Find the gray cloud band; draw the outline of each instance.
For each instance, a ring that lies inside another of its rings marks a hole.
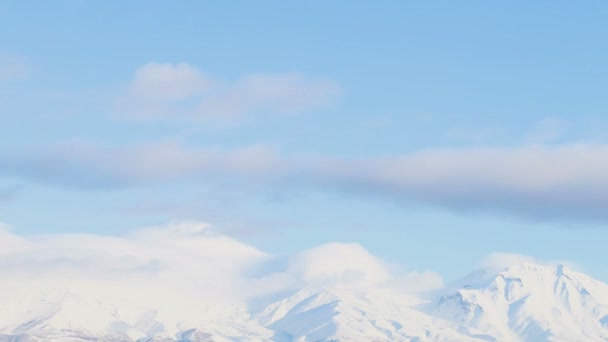
[[[329,157],[286,157],[263,145],[236,149],[194,149],[171,143],[112,149],[89,145],[73,144],[45,151],[0,158],[0,174],[32,182],[87,189],[112,189],[167,182],[191,181],[209,184],[226,180],[244,185],[256,184],[272,188],[278,186],[291,188],[304,187],[345,192],[356,192],[408,202],[428,203],[455,210],[505,212],[531,218],[545,219],[562,218],[600,220],[608,220],[608,146],[575,144],[554,146],[530,146],[507,148],[436,149],[402,155],[363,159],[344,159]]]

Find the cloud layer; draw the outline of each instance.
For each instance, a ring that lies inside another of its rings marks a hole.
[[[284,73],[270,74],[258,73],[246,75],[235,81],[217,80],[205,74],[194,66],[184,63],[150,63],[138,68],[124,95],[117,102],[116,113],[119,117],[142,120],[241,120],[251,115],[262,114],[291,114],[328,104],[341,94],[340,87],[335,83],[322,77],[311,77],[296,73]]]
[[[391,281],[407,278],[410,286],[408,291],[433,289],[443,285],[438,275],[397,272],[357,244],[336,243],[324,245],[284,258],[273,256],[226,236],[217,233],[209,225],[199,222],[177,222],[166,226],[141,229],[122,236],[106,236],[90,234],[64,234],[21,236],[13,233],[7,225],[0,226],[0,293],[11,293],[15,296],[23,296],[24,300],[40,300],[30,295],[63,296],[70,293],[93,301],[98,300],[134,310],[150,310],[150,298],[161,312],[170,312],[170,316],[179,319],[205,316],[210,309],[214,315],[221,314],[224,307],[228,315],[243,303],[291,291],[322,288],[329,289],[398,291],[405,295],[407,287],[396,287]],[[21,310],[18,304],[16,308],[0,308],[0,320],[10,322],[11,310]]]
[[[117,188],[165,182],[189,181],[208,185],[235,182],[242,185],[259,184],[269,188],[295,189],[302,188],[342,192],[354,192],[410,203],[423,203],[460,211],[508,213],[535,219],[561,219],[608,220],[608,145],[573,144],[546,146],[538,145],[504,148],[438,149],[376,158],[350,159],[329,157],[286,156],[266,146],[252,146],[235,149],[205,148],[190,148],[177,143],[165,143],[117,148],[108,148],[82,143],[71,143],[35,152],[0,156],[0,175],[29,181],[73,187],[92,188]]]
[[[198,149],[187,148],[179,144],[170,142],[132,146],[125,148],[106,148],[82,142],[70,142],[45,149],[19,154],[8,155],[0,159],[0,175],[22,178],[31,181],[80,188],[119,188],[153,183],[186,180],[209,182],[223,178],[275,179],[282,174],[286,174],[291,167],[270,148],[263,146],[250,146],[237,149],[212,148]]]
[[[376,193],[398,199],[434,204],[457,210],[507,212],[538,219],[554,218],[604,220],[608,219],[607,205],[608,201],[608,146],[598,145],[570,144],[566,145],[542,146],[537,145],[507,148],[481,148],[428,150],[404,155],[371,160],[343,161],[328,165],[335,182],[342,182],[348,187]]]
[[[568,261],[561,261],[557,260],[547,261],[541,260],[524,255],[512,253],[503,253],[497,252],[489,255],[482,260],[480,267],[491,272],[499,271],[509,266],[526,263],[530,264],[543,265],[548,266],[562,264],[574,269],[579,269],[578,265]]]
[[[555,120],[548,120],[539,126],[539,133],[529,139],[530,145],[506,147],[432,149],[394,155],[363,158],[340,158],[329,155],[321,156],[284,155],[269,146],[246,146],[238,148],[190,147],[174,142],[167,142],[111,148],[83,142],[74,142],[37,149],[0,155],[0,176],[14,180],[88,189],[113,189],[172,182],[192,182],[220,188],[229,182],[244,188],[252,184],[285,191],[296,189],[311,189],[349,193],[398,201],[405,204],[420,203],[458,211],[504,213],[535,219],[608,221],[608,146],[603,144],[563,144],[545,145],[533,143],[553,141],[564,124]],[[329,103],[341,92],[333,81],[293,73],[279,74],[250,74],[233,81],[224,81],[213,78],[192,65],[184,63],[150,63],[138,68],[117,104],[117,114],[123,117],[150,120],[196,120],[201,119],[238,120],[262,113],[286,114],[301,111]],[[0,188],[0,202],[14,198],[14,190]]]

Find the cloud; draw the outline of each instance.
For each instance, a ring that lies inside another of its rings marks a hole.
[[[330,103],[340,94],[340,87],[335,83],[322,77],[310,77],[296,73],[265,74],[259,73],[246,75],[235,81],[231,82],[214,79],[193,66],[185,63],[150,63],[138,68],[124,95],[117,102],[116,115],[123,118],[143,120],[225,120],[231,121],[244,119],[249,116],[259,114],[290,114],[307,110]]]
[[[59,184],[64,186],[80,188],[120,188],[160,182],[187,180],[194,180],[212,182],[228,177],[237,178],[270,178],[274,179],[287,172],[290,166],[278,157],[271,148],[260,146],[252,146],[229,150],[220,148],[190,149],[176,143],[170,142],[132,146],[127,148],[105,148],[82,142],[69,142],[45,149],[22,154],[8,155],[0,159],[0,175],[18,177],[31,181],[47,184]]]
[[[291,258],[287,272],[295,279],[299,280],[304,286],[325,287],[344,289],[361,289],[380,288],[393,289],[401,292],[412,293],[426,292],[440,288],[444,285],[442,277],[438,273],[430,271],[421,272],[405,271],[398,265],[389,264],[372,254],[359,244],[355,243],[341,243],[335,242],[315,247],[300,253]]]
[[[173,100],[177,101],[186,99],[206,90],[210,87],[211,80],[200,72],[197,68],[184,63],[174,64],[166,64],[150,63],[138,69],[129,88],[129,92],[130,96],[147,100],[155,99],[169,101]]]
[[[334,243],[321,246],[287,257],[287,262],[234,239],[220,234],[204,222],[188,221],[141,229],[118,236],[107,236],[92,234],[57,234],[20,236],[7,226],[0,226],[0,291],[28,301],[43,300],[35,296],[74,295],[94,302],[99,300],[108,305],[116,305],[118,311],[128,307],[130,316],[156,308],[160,313],[167,312],[178,320],[205,317],[211,312],[222,315],[222,309],[228,314],[248,301],[300,289],[337,288],[345,290],[385,290],[406,294],[403,289],[389,288],[392,278],[408,277],[412,283],[417,283],[418,273],[399,272],[389,273],[386,265],[359,245]],[[15,318],[15,311],[0,309],[0,321],[7,322]],[[152,297],[154,307],[149,303]]]
[[[9,254],[22,251],[26,249],[29,245],[27,240],[16,235],[12,233],[13,227],[4,223],[0,223],[0,255],[5,254]]]
[[[503,148],[438,149],[372,160],[340,161],[326,164],[327,176],[331,182],[342,183],[347,187],[409,201],[429,203],[463,211],[484,211],[513,213],[537,219],[562,218],[606,220],[608,215],[605,204],[608,200],[608,146],[598,145],[571,144],[548,146],[530,146]]]
[[[526,140],[532,143],[547,143],[552,142],[558,140],[564,136],[566,132],[570,125],[568,122],[555,118],[545,118],[536,124],[526,136]]]
[[[30,181],[84,188],[117,188],[167,182],[186,181],[222,187],[235,182],[244,188],[248,185],[258,185],[268,189],[310,189],[361,194],[409,203],[421,203],[463,212],[507,213],[538,220],[579,220],[608,221],[608,176],[608,146],[587,144],[539,145],[512,147],[441,149],[419,151],[406,154],[372,158],[351,159],[330,157],[286,156],[268,147],[255,146],[233,149],[193,148],[170,142],[119,148],[107,148],[81,143],[66,144],[42,151],[0,157],[0,176],[8,176]]]
[[[361,246],[357,244],[337,243],[330,243],[309,250],[302,253],[293,259],[289,267],[289,272],[295,275],[304,282],[316,284],[319,286],[330,284],[338,284],[351,287],[366,286],[385,283],[390,278],[388,269],[381,260],[373,256]]]
[[[0,203],[7,202],[9,202],[17,198],[19,192],[22,188],[22,186],[20,185],[11,185],[7,186],[0,186]]]
[[[525,263],[540,264],[548,264],[532,257],[524,255],[512,253],[492,253],[482,260],[480,265],[482,269],[486,269],[499,271],[513,265],[521,264]]]
[[[494,273],[501,271],[509,266],[523,264],[531,264],[549,266],[561,264],[569,267],[573,269],[580,269],[577,265],[568,261],[559,261],[555,260],[551,261],[544,261],[539,259],[524,255],[513,253],[506,253],[496,252],[485,257],[480,264],[481,268]]]

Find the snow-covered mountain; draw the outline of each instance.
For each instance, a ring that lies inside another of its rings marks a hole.
[[[581,273],[575,272],[562,265],[551,267],[527,263],[522,263],[507,268],[497,273],[493,273],[486,270],[475,272],[459,281],[436,301],[429,313],[435,316],[465,327],[474,328],[493,336],[499,341],[608,341],[608,286]]]
[[[608,341],[608,285],[560,265],[551,267],[523,262],[498,271],[480,270],[437,292],[434,298],[418,298],[426,301],[422,306],[398,291],[327,288],[307,288],[274,294],[246,302],[202,309],[186,320],[156,306],[157,298],[150,298],[146,306],[135,307],[126,300],[104,296],[95,297],[69,288],[52,288],[34,287],[5,292],[0,297],[0,342],[56,341],[60,342],[77,341],[278,341],[548,341]]]

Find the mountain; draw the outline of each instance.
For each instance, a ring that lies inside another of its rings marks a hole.
[[[277,332],[277,341],[416,341],[480,341],[479,334],[471,330],[424,314],[410,308],[389,293],[377,292],[358,293],[352,292],[337,292],[324,290],[302,290],[282,300],[273,303],[257,314],[255,318],[261,324]]]
[[[459,281],[439,298],[428,313],[459,325],[484,331],[502,341],[608,341],[608,286],[581,273],[575,272],[562,265],[551,267],[524,263],[509,267],[495,274],[486,270],[475,272]]]
[[[101,341],[173,342],[230,341],[362,341],[608,341],[608,285],[561,265],[551,266],[522,263],[499,270],[479,270],[434,294],[422,306],[419,298],[412,298],[387,290],[360,290],[332,288],[307,288],[273,295],[243,304],[230,304],[209,309],[206,314],[194,314],[187,320],[155,307],[155,298],[150,298],[146,307],[133,307],[127,302],[92,296],[68,288],[8,293],[0,295],[0,342],[23,342],[45,341],[68,342]]]

